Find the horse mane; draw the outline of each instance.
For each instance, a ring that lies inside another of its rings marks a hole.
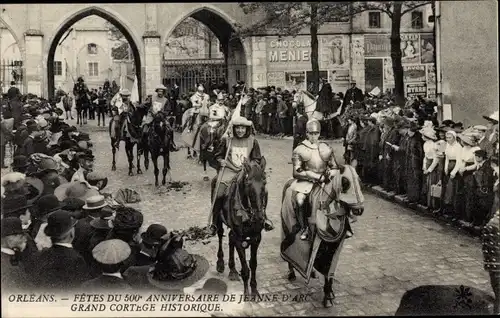
[[[311,93],[306,90],[302,90],[301,92],[305,94],[307,96],[313,100],[317,100],[316,99]]]

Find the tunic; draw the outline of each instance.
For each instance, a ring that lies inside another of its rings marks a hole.
[[[257,140],[252,136],[245,138],[232,138],[227,160],[228,163],[234,166],[234,169],[228,165],[224,168],[221,183],[226,183],[232,180],[232,179],[242,168],[244,159],[248,159],[248,161],[252,161],[260,163],[261,157],[260,147]],[[225,159],[226,154],[229,144],[227,137],[223,137],[215,154],[215,158],[218,160]],[[223,171],[219,165],[218,176]]]

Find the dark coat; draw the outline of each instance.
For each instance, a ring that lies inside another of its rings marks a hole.
[[[150,269],[151,265],[144,265],[140,266],[133,266],[128,268],[123,274],[124,277],[127,283],[135,289],[155,289],[149,283],[147,275]]]
[[[349,101],[353,101],[353,103],[357,102],[361,102],[364,100],[364,96],[362,90],[357,87],[353,87],[355,88],[350,88],[346,91],[343,105],[347,105],[351,102]]]
[[[7,254],[2,251],[1,254],[1,286],[2,292],[8,291],[8,292],[17,290],[21,291],[25,290],[26,291],[30,290],[34,287],[32,277],[26,272],[22,262],[20,261],[17,265],[13,265],[11,262],[14,256]]]
[[[101,275],[85,282],[81,285],[82,289],[86,291],[111,291],[128,290],[132,290],[132,288],[125,280],[115,276]]]
[[[135,262],[134,266],[139,266],[150,265],[155,263],[155,259],[153,257],[146,255],[143,253],[141,253],[141,249],[140,251],[139,249],[135,257]]]
[[[318,94],[318,97],[316,106],[316,110],[322,113],[328,114],[333,113],[333,98],[334,96],[332,88],[330,84],[329,83],[325,83],[322,87]]]
[[[7,98],[10,100],[15,100],[15,99],[19,100],[19,99],[22,95],[19,89],[19,88],[12,86],[8,89],[7,94]]]
[[[376,169],[377,165],[379,153],[379,145],[381,134],[379,128],[376,126],[372,126],[367,129],[365,141],[362,150],[364,153],[364,159],[363,166],[367,169]]]
[[[413,137],[409,137],[406,144],[406,161],[404,165],[406,170],[405,171],[404,176],[406,184],[407,195],[410,202],[417,202],[421,195],[422,180],[423,178],[422,164],[424,155],[423,150],[423,141],[421,136],[418,132]]]
[[[309,118],[305,115],[301,115],[297,118],[296,123],[294,137],[293,145],[293,149],[295,149],[300,143],[306,139],[306,124]]]
[[[90,278],[89,269],[81,255],[75,249],[57,245],[53,245],[52,247],[41,252],[38,257],[37,262],[38,265],[36,278],[37,284],[46,289],[56,289],[63,291],[76,288],[86,281]]]
[[[21,122],[22,121],[23,105],[21,101],[17,99],[13,100],[9,100],[9,107],[11,111],[12,116],[14,119],[14,129],[16,129]]]
[[[21,147],[20,147],[16,153],[16,155],[23,155],[29,158],[31,154],[35,153],[34,140],[32,136],[28,136],[23,142]]]

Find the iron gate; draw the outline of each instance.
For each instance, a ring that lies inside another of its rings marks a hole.
[[[180,94],[187,94],[195,92],[197,84],[208,84],[213,81],[219,82],[227,80],[226,73],[226,66],[223,59],[213,59],[209,60],[169,60],[164,62],[165,77],[163,81],[165,86],[172,85],[175,81],[179,87]]]
[[[14,81],[16,86],[21,92],[23,94],[23,62],[18,60],[8,60],[2,59],[0,66],[0,89],[2,94],[6,93],[10,86],[12,81]]]

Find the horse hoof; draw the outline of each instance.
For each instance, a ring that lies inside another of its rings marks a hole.
[[[228,276],[229,280],[232,281],[239,281],[239,274],[235,271],[230,271],[229,275]]]
[[[112,166],[111,170],[114,171],[116,171],[116,166]]]
[[[131,176],[135,175],[132,173],[134,172],[129,171],[128,175]]]
[[[287,274],[287,279],[290,281],[295,281],[296,279],[296,275],[294,271],[289,271],[288,276]]]
[[[137,174],[143,174],[142,170],[138,169],[137,172]]]
[[[209,181],[209,177],[207,176],[206,176],[202,179],[205,181]]]
[[[223,261],[217,261],[216,268],[217,272],[219,273],[223,273],[225,269],[225,266]]]
[[[163,180],[162,183],[163,186],[167,185],[166,184],[166,180]]]
[[[334,301],[335,297],[332,293],[332,296],[328,297],[326,295],[323,299],[323,304],[324,308],[329,308],[333,306],[334,304],[333,299]]]

